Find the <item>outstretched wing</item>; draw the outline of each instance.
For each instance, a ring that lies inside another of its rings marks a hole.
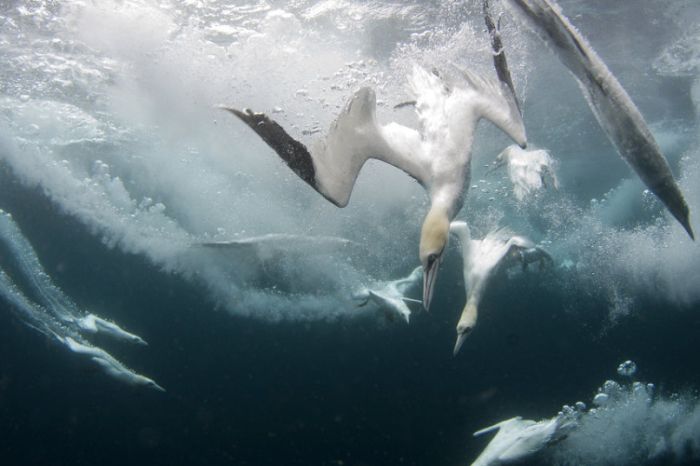
[[[460,69],[455,66],[453,70],[461,78],[461,82],[455,83],[454,99],[456,107],[464,109],[458,117],[463,120],[465,125],[470,123],[472,119],[484,118],[490,121],[503,131],[521,147],[525,148],[527,144],[527,138],[523,120],[514,95],[505,83],[483,77],[464,69]]]
[[[587,101],[599,124],[624,160],[631,166],[649,189],[662,201],[669,211],[683,227],[690,237],[695,239],[689,218],[689,210],[682,193],[675,181],[667,161],[660,149],[640,112],[622,86],[582,35],[567,19],[553,0],[509,0],[511,4],[524,16],[535,31],[551,48],[563,64],[574,74]]]
[[[520,114],[522,114],[512,80],[500,34],[500,17],[498,23],[495,23],[491,14],[489,4],[489,0],[483,0],[483,10],[485,22],[491,41],[494,65],[498,78],[508,89]]]
[[[512,235],[508,240],[506,244],[508,248],[508,253],[514,250],[521,249],[528,249],[533,248],[536,246],[533,241],[526,237],[517,235]]]
[[[305,145],[291,137],[278,123],[271,119],[265,113],[256,113],[247,108],[242,111],[232,108],[224,107],[224,109],[232,113],[254,130],[271,148],[275,150],[278,154],[296,174],[306,182],[315,187],[315,170],[309,153]]]
[[[407,276],[403,278],[393,281],[393,285],[394,285],[397,291],[403,295],[412,287],[419,283],[422,278],[423,270],[422,266],[418,266]]]
[[[508,432],[528,426],[535,423],[529,420],[523,420],[521,416],[517,416],[497,423],[491,426],[484,428],[473,433],[474,437],[480,436],[497,430],[502,430]]]
[[[403,170],[423,184],[426,180],[424,168],[415,154],[420,150],[420,135],[415,131],[394,123],[380,128],[376,121],[376,96],[371,88],[363,88],[355,93],[331,127],[325,138],[316,141],[311,150],[288,134],[281,126],[265,114],[226,108],[250,127],[283,159],[296,174],[334,204],[342,208],[347,204],[359,171],[369,158],[377,158]]]
[[[429,72],[416,65],[409,80],[409,88],[416,100],[416,109],[422,128],[423,138],[427,143],[439,148],[440,152],[450,152],[454,154],[461,154],[471,146],[476,125],[481,118],[485,118],[493,122],[521,146],[525,146],[526,140],[524,125],[512,92],[503,84],[454,67],[444,72],[435,70]]]

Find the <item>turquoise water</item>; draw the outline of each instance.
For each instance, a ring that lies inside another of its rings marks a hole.
[[[249,4],[131,1],[63,4],[41,0],[3,2],[0,18],[0,208],[9,213],[55,286],[76,304],[75,314],[94,313],[147,340],[146,347],[85,333],[80,340],[106,350],[129,370],[158,382],[166,393],[121,383],[47,333],[28,326],[15,301],[0,300],[0,451],[6,464],[151,464],[446,465],[471,464],[489,441],[471,436],[474,431],[517,415],[536,420],[555,416],[564,404],[590,403],[607,378],[631,386],[633,380],[655,383],[653,399],[638,399],[624,391],[596,415],[584,412],[579,428],[532,459],[532,464],[691,464],[700,452],[697,346],[700,252],[619,157],[593,117],[573,78],[540,41],[504,12],[503,37],[531,145],[548,150],[557,163],[559,185],[518,202],[504,171],[487,174],[487,167],[510,141],[489,123],[482,122],[475,138],[472,181],[465,206],[456,218],[469,221],[475,238],[500,225],[533,239],[552,255],[555,265],[548,271],[510,269],[495,275],[482,300],[479,323],[456,358],[452,356],[456,323],[464,302],[461,256],[454,241],[447,249],[430,314],[412,302],[410,324],[351,298],[358,288],[408,275],[418,264],[418,237],[428,201],[421,187],[399,170],[372,161],[362,170],[348,207],[338,210],[298,179],[249,129],[215,107],[222,104],[266,111],[307,144],[327,128],[352,92],[365,84],[377,89],[379,120],[416,126],[412,111],[392,108],[407,99],[406,76],[414,63],[439,67],[453,62],[487,76],[494,72],[479,2],[260,2]],[[693,1],[643,2],[561,1],[562,10],[588,39],[640,108],[686,196],[696,232],[700,204],[698,136],[700,8]],[[262,251],[210,251],[192,244],[255,237],[272,233],[341,237],[352,242],[339,248],[286,244]],[[7,240],[0,243],[0,266],[32,303],[42,303]],[[616,366],[630,358],[640,367],[631,379],[616,374]],[[66,336],[82,334],[73,325],[50,327]],[[45,306],[28,308],[41,319],[53,311]],[[420,286],[410,296],[420,300]]]

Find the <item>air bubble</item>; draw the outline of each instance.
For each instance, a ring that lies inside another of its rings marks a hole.
[[[599,407],[605,406],[609,401],[609,397],[607,394],[603,393],[597,393],[593,399],[593,404]]]
[[[608,395],[613,396],[619,395],[622,391],[622,387],[618,382],[611,380],[607,380],[603,385],[602,392]]]
[[[627,377],[631,377],[636,373],[637,367],[635,363],[631,360],[627,360],[620,364],[617,369],[617,373],[622,376]]]

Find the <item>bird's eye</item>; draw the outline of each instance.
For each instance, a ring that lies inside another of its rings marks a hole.
[[[439,255],[435,253],[433,253],[429,255],[427,261],[428,259],[428,264],[432,264],[433,263],[438,259]]]

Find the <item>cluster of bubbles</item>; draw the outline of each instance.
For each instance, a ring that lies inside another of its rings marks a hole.
[[[558,414],[562,420],[561,425],[566,426],[566,437],[551,447],[545,454],[553,465],[582,465],[591,464],[628,465],[667,460],[683,461],[700,457],[700,404],[694,396],[674,394],[670,396],[658,395],[654,384],[633,380],[638,367],[632,360],[621,362],[617,371],[624,381],[606,380],[592,399],[592,406],[589,410],[584,402],[578,401],[573,406],[565,405]]]

